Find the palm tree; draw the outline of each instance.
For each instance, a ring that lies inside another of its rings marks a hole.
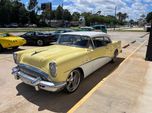
[[[120,22],[124,22],[128,17],[128,14],[127,13],[123,13],[119,12],[117,15],[118,19]]]
[[[117,14],[118,19],[121,23],[122,21],[122,13],[120,12],[118,13]]]
[[[125,14],[122,14],[122,19],[123,23],[128,17],[128,14],[127,13],[123,13]]]

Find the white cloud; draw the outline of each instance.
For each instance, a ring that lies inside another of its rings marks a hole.
[[[147,8],[152,4],[152,1],[150,0],[141,0],[143,1],[139,0],[64,0],[64,1],[66,5],[63,7],[68,9],[72,12],[76,11],[81,12],[87,11],[88,12],[96,12],[100,10],[101,12],[102,10],[102,14],[107,15],[114,15],[115,11],[116,10],[114,10],[117,5],[117,12],[119,12],[119,11],[127,13],[129,15],[129,19],[137,19],[141,16],[139,15],[145,14],[146,16],[147,12]],[[145,3],[141,2],[144,1]]]

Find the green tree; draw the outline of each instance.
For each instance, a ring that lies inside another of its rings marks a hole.
[[[55,10],[52,10],[50,13],[50,15],[51,17],[50,16],[51,20],[55,19]]]
[[[75,21],[79,21],[80,15],[80,13],[78,12],[74,12],[72,15],[72,20]]]
[[[29,14],[28,16],[28,11],[26,10],[24,5],[22,4],[20,8],[19,9],[19,22],[17,23],[20,23],[24,25],[24,24],[28,23],[28,18]]]
[[[152,12],[151,12],[147,14],[146,21],[149,22],[147,23],[152,22]]]
[[[80,15],[83,16],[84,16],[87,27],[88,26],[92,25],[91,24],[92,13],[88,12],[85,12]]]
[[[59,20],[63,19],[63,8],[59,5],[56,10],[55,13],[55,19]]]
[[[66,20],[71,21],[72,20],[72,16],[70,12],[68,11],[70,10],[65,9],[63,15],[63,19]]]
[[[12,4],[10,0],[0,0],[0,23],[3,24],[7,24],[11,22],[11,18],[12,8]]]
[[[128,14],[126,13],[119,12],[117,15],[119,24],[124,24],[126,19],[128,18]]]

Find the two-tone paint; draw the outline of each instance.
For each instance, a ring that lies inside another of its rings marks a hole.
[[[14,53],[17,54],[17,65],[22,64],[30,66],[35,68],[43,72],[47,75],[48,75],[50,81],[53,82],[61,83],[62,82],[66,82],[67,79],[71,71],[75,69],[81,69],[83,73],[84,77],[84,78],[91,74],[93,72],[98,69],[102,66],[111,61],[114,56],[114,52],[117,51],[118,51],[118,55],[122,50],[121,49],[121,41],[113,41],[105,46],[97,48],[93,47],[94,48],[84,48],[76,47],[61,45],[54,45],[46,47],[41,47],[18,52]],[[77,35],[88,36],[92,41],[92,38],[100,36],[108,36],[108,35],[104,33],[94,32],[72,32],[70,33],[65,33],[63,34],[73,35]],[[55,62],[57,67],[57,73],[56,77],[51,76],[50,72],[49,65],[51,62]]]

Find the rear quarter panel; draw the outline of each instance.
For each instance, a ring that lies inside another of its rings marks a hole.
[[[118,54],[120,54],[122,52],[121,41],[113,41],[111,45],[112,45],[112,51],[113,49],[112,54],[113,55],[116,49],[117,51],[118,49]]]

